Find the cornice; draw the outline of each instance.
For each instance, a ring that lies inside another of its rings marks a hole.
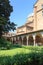
[[[33,6],[33,7],[37,7],[35,6],[39,0],[37,0]]]

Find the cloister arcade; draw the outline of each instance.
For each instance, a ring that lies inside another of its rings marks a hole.
[[[40,42],[41,41],[41,37],[40,36],[42,36],[43,37],[43,31],[42,32],[38,32],[38,33],[28,33],[28,34],[23,34],[23,35],[16,35],[16,36],[14,36],[11,39],[14,44],[16,43],[16,44],[20,44],[20,45],[27,45],[28,46],[28,45],[34,45],[34,46],[37,46],[37,45],[43,45],[43,43]],[[37,38],[39,41],[37,41]],[[38,36],[36,37],[36,35]],[[38,35],[39,35],[39,36]],[[37,42],[36,41],[37,41]],[[40,43],[40,44],[39,44]]]
[[[32,35],[31,34],[32,37],[29,36],[31,35],[27,36],[28,35],[22,35],[24,36],[20,36],[14,37],[15,42],[22,45],[28,45],[26,46],[30,45],[34,45],[34,39]]]

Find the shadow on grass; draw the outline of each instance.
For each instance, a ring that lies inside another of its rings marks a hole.
[[[32,53],[24,54],[24,53],[13,55],[15,56],[8,56],[0,57],[0,65],[43,65],[43,53],[42,53],[30,52]]]

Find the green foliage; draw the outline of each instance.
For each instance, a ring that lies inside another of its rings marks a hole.
[[[0,0],[0,37],[2,37],[2,34],[8,32],[10,31],[8,30],[13,30],[13,32],[16,28],[16,26],[15,28],[16,24],[12,22],[11,23],[9,17],[11,13],[13,10],[12,6],[10,5],[10,1],[8,0]]]
[[[1,61],[0,59],[0,64],[3,65],[35,65],[33,64],[38,65],[43,65],[43,54],[41,53],[32,52],[28,54],[18,54],[12,57],[8,56],[10,57],[5,56],[7,57],[0,57]]]
[[[21,48],[22,46],[18,44],[14,44],[9,41],[8,42],[5,38],[1,37],[3,38],[0,38],[0,49],[2,50],[6,50],[4,49],[8,50],[7,49],[17,48]]]
[[[2,51],[0,50],[0,65],[43,65],[43,46],[42,47],[34,47],[34,46],[23,46],[22,48],[19,48],[18,47],[14,49],[11,50],[5,50],[5,51]],[[9,55],[9,53],[11,54]],[[3,52],[5,52],[3,53]],[[6,52],[7,52],[7,53]],[[2,53],[2,54],[1,54]],[[7,54],[7,55],[6,55]],[[11,55],[12,54],[12,55]]]
[[[8,41],[3,38],[0,38],[0,49],[10,49],[12,47],[12,43]]]
[[[22,48],[22,46],[18,44],[14,44],[14,47],[17,48]]]
[[[4,17],[8,20],[11,12],[13,11],[11,4],[10,6],[10,1],[8,0],[0,0],[0,16]]]

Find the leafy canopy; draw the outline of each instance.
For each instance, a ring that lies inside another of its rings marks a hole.
[[[8,0],[0,0],[0,36],[4,33],[9,31],[12,30],[14,31],[16,29],[15,25],[16,27],[16,24],[12,22],[11,23],[9,18],[12,11],[13,13],[13,8],[10,4],[10,1]]]

